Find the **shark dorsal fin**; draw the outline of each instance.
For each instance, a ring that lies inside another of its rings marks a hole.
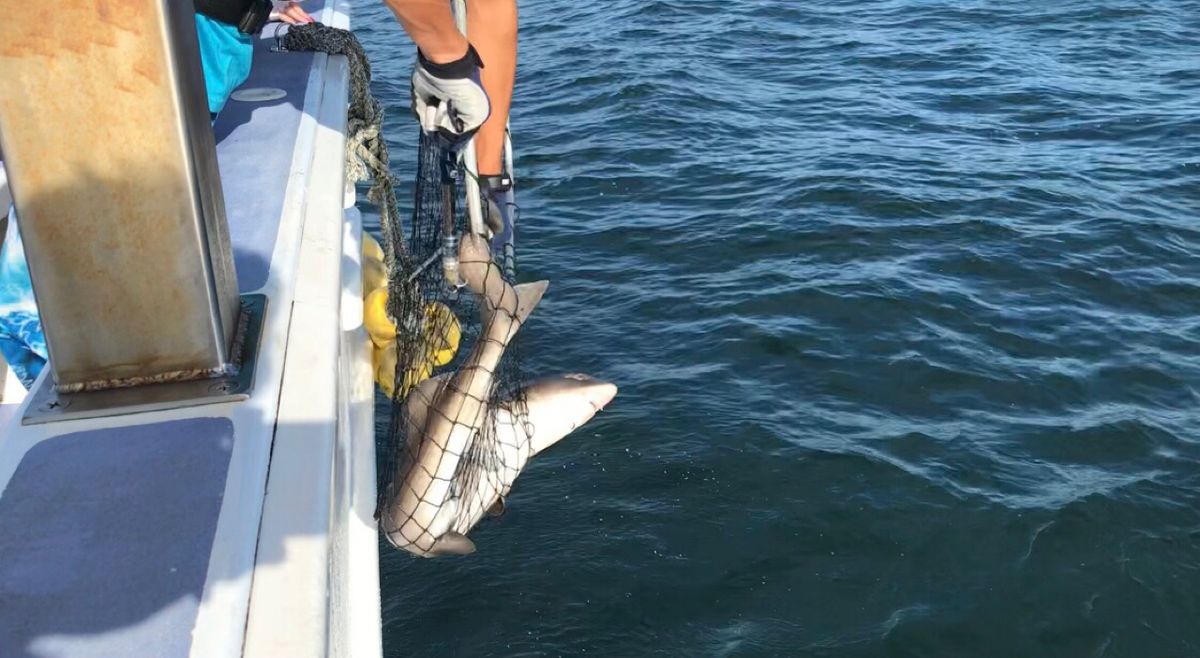
[[[528,317],[541,300],[549,284],[548,280],[525,283],[516,285],[514,289],[517,295],[517,305],[516,318],[518,322],[523,323]]]

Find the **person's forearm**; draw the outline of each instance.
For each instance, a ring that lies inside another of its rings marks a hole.
[[[496,175],[503,171],[503,150],[517,62],[518,16],[517,0],[472,0],[467,32],[473,36],[473,44],[488,65],[481,73],[481,80],[488,95],[491,111],[490,117],[480,129],[475,138],[479,174],[484,175]]]
[[[430,60],[436,63],[447,63],[461,58],[466,53],[468,46],[467,40],[456,28],[448,0],[385,0],[423,54]]]

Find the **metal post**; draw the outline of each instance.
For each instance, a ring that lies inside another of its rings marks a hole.
[[[66,1],[56,4],[52,21],[41,3],[5,2],[0,27],[0,137],[55,380],[55,393],[66,394],[209,378],[228,374],[235,362],[241,309],[199,56],[192,3],[175,0],[129,0],[119,3]]]
[[[486,231],[481,202],[481,195],[478,183],[477,161],[474,138],[471,138],[463,150],[462,155],[466,176],[463,182],[468,221],[472,233],[486,235]],[[452,6],[457,28],[463,35],[467,37],[467,8],[465,0],[453,0]]]
[[[487,235],[486,225],[483,216],[484,210],[482,206],[480,189],[478,183],[478,169],[475,142],[473,137],[463,150],[462,157],[467,175],[464,186],[470,230],[474,233]],[[510,278],[515,278],[515,253],[514,236],[510,234],[504,246],[502,261],[505,272]],[[452,0],[452,9],[456,22],[456,26],[463,35],[467,37],[467,4],[465,0]],[[507,173],[515,183],[513,163],[513,150],[509,125],[505,127],[504,165]],[[514,195],[510,190],[502,201],[513,205]]]

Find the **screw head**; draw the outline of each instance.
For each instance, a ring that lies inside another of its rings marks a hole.
[[[215,393],[228,393],[232,391],[233,387],[231,383],[227,381],[219,381],[210,385],[208,391]]]

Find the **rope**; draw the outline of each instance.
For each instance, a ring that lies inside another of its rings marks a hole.
[[[347,120],[347,174],[355,181],[373,180],[366,198],[380,208],[380,219],[388,272],[409,272],[412,268],[411,258],[405,243],[395,191],[396,182],[390,171],[388,149],[382,133],[383,109],[370,90],[371,64],[353,32],[316,23],[308,23],[291,27],[278,43],[282,49],[289,51],[320,52],[348,57],[350,76],[350,104]]]

